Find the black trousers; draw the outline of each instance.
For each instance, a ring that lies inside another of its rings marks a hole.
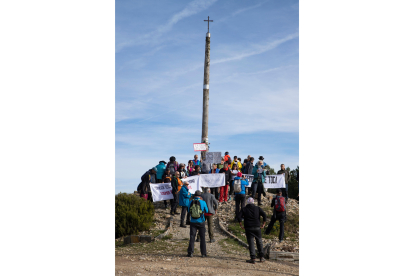
[[[219,201],[219,187],[215,187],[217,188],[210,188],[211,194],[215,194],[214,195],[217,201],[218,199]]]
[[[178,193],[176,194],[173,193],[174,198],[172,199],[170,199],[171,211],[172,212],[176,212],[177,207],[179,202],[179,195]],[[165,201],[165,205],[167,205],[166,203]]]
[[[251,193],[254,200],[257,191],[258,185],[258,183],[257,182],[253,182],[250,189],[251,189]]]
[[[264,257],[263,246],[260,227],[256,228],[251,228],[245,229],[246,237],[248,242],[250,254],[251,259],[256,259],[256,254],[255,250],[254,241],[256,241],[257,248],[258,252],[260,258]]]
[[[233,179],[230,183],[230,187],[229,196],[234,194],[234,181]]]
[[[239,213],[242,207],[243,209],[245,206],[245,202],[246,196],[245,194],[238,194],[235,196],[236,208],[236,218],[237,218]],[[241,208],[240,207],[241,204]]]
[[[257,201],[258,199],[258,204],[262,203],[261,202],[261,197],[263,192],[264,194],[264,187],[263,183],[259,182],[258,181],[257,188],[258,197]]]
[[[288,192],[287,188],[280,188],[282,192],[282,196],[285,197],[285,202],[287,205],[288,199]],[[287,187],[287,184],[286,185]]]
[[[187,213],[187,217],[186,222],[190,222],[190,214],[187,209],[188,209],[187,206],[183,206],[182,208],[181,217],[181,224],[184,224],[184,220],[186,216],[186,212]]]
[[[207,255],[206,248],[205,231],[206,233],[205,222],[202,223],[190,223],[190,239],[188,248],[187,252],[192,254],[194,251],[194,245],[196,236],[198,230],[200,237],[200,250],[202,255]]]
[[[286,212],[275,212],[271,218],[270,222],[265,232],[267,235],[270,234],[270,233],[275,223],[278,219],[280,224],[279,241],[283,241],[284,235],[284,224],[286,220]]]

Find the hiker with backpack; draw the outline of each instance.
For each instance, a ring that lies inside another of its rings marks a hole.
[[[169,160],[170,160],[167,165],[166,167],[170,169],[170,171],[171,175],[175,175],[175,171],[177,171],[179,166],[179,163],[177,162],[175,157],[173,156],[171,156]]]
[[[278,171],[277,174],[284,174],[285,178],[285,182],[286,188],[281,188],[282,193],[283,197],[285,197],[286,201],[285,199],[286,204],[288,201],[288,184],[290,177],[289,171],[285,170],[285,165],[283,164],[281,164],[281,170]]]
[[[191,219],[190,222],[190,238],[189,245],[187,250],[188,254],[187,257],[193,257],[194,248],[194,244],[196,237],[197,232],[199,232],[200,238],[200,250],[203,257],[207,257],[206,245],[205,236],[205,216],[204,214],[209,212],[206,202],[202,199],[201,195],[201,191],[196,190],[194,199],[190,203],[188,207],[188,211],[190,214]]]
[[[159,161],[159,164],[155,167],[157,168],[156,179],[156,183],[162,183],[162,179],[164,172],[166,168],[166,162],[164,161]]]
[[[189,183],[186,181],[184,181],[183,185],[179,193],[179,204],[182,208],[180,220],[180,227],[185,228],[186,228],[186,225],[189,225],[190,225],[190,214],[187,210],[190,203],[190,199],[192,195],[189,191],[188,187]],[[186,218],[186,213],[187,215],[186,224],[185,226],[184,222],[185,217]]]
[[[225,152],[224,161],[226,164],[227,162],[229,166],[232,162],[231,158],[229,154],[229,152]]]
[[[201,193],[201,198],[205,201],[209,212],[204,214],[207,221],[208,227],[208,232],[210,240],[210,244],[211,243],[215,242],[214,236],[214,232],[213,215],[215,215],[217,211],[218,205],[218,203],[216,199],[212,193],[211,195],[211,190],[210,188],[206,188],[206,192],[202,194]],[[196,242],[200,242],[200,236],[198,233],[197,237]]]
[[[143,199],[147,200],[149,199],[150,187],[152,176],[156,175],[157,170],[154,166],[152,169],[148,170],[145,174],[141,176],[141,183],[138,185],[137,190],[140,194],[140,197],[145,198]]]
[[[220,197],[219,201],[221,204],[224,200],[225,203],[227,203],[228,192],[228,188],[230,184],[231,178],[231,173],[229,168],[228,167],[228,163],[225,162],[224,165],[225,166],[221,169],[220,169],[219,173],[224,173],[225,175],[225,185],[220,187]]]
[[[265,232],[266,235],[269,235],[273,228],[274,223],[278,220],[280,224],[279,241],[280,242],[282,242],[284,237],[284,224],[286,220],[286,206],[285,199],[282,195],[282,192],[280,188],[276,189],[276,193],[273,198],[271,203],[271,207],[274,207],[272,216],[269,224]]]
[[[243,173],[239,172],[238,173],[234,180],[234,189],[235,195],[236,209],[236,213],[235,211],[236,218],[235,218],[237,221],[237,217],[240,211],[240,209],[245,207],[245,203],[246,195],[245,189],[249,184],[247,180],[246,180],[244,176],[242,178],[242,174]],[[241,204],[241,208],[240,207]]]
[[[264,228],[266,221],[266,213],[259,207],[254,205],[254,199],[250,196],[247,201],[247,205],[243,208],[242,208],[237,217],[240,227],[245,230],[246,237],[248,242],[250,254],[250,260],[245,261],[249,263],[255,264],[256,254],[255,250],[254,241],[256,241],[260,263],[265,261],[264,257],[263,244],[261,234],[261,228]],[[260,216],[263,217],[263,224],[261,224],[260,220]],[[242,221],[244,218],[244,228],[242,225]]]

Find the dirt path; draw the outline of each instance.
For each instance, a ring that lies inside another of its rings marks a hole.
[[[245,262],[249,257],[249,251],[245,248],[239,245],[233,240],[227,238],[219,229],[216,218],[215,219],[214,237],[216,241],[213,243],[209,243],[208,233],[206,230],[207,252],[208,258],[201,258],[200,248],[199,243],[195,243],[195,250],[193,259],[186,257],[189,240],[189,226],[186,228],[180,228],[180,215],[175,215],[173,221],[173,234],[167,239],[147,244],[136,244],[115,248],[116,255],[115,259],[116,265],[116,275],[250,275],[299,275],[299,265],[288,262],[278,262],[266,260],[264,263],[249,264]],[[162,210],[158,204],[156,212],[168,214],[168,210]]]

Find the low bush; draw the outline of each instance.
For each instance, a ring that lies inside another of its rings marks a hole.
[[[128,235],[137,234],[141,231],[147,231],[152,224],[154,215],[154,208],[153,203],[137,196],[133,194],[120,193],[115,196],[115,238],[123,237]]]

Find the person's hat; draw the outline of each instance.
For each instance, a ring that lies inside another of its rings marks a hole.
[[[229,153],[230,152],[225,152],[225,155],[228,155]]]
[[[201,196],[202,192],[201,194],[201,191],[197,190],[195,193],[195,196]]]
[[[242,177],[242,173],[240,172],[238,172],[237,175],[237,177]]]
[[[264,158],[265,157],[261,156],[257,159],[262,160],[264,160]]]
[[[250,196],[247,200],[247,204],[254,204],[254,199],[251,197]]]

